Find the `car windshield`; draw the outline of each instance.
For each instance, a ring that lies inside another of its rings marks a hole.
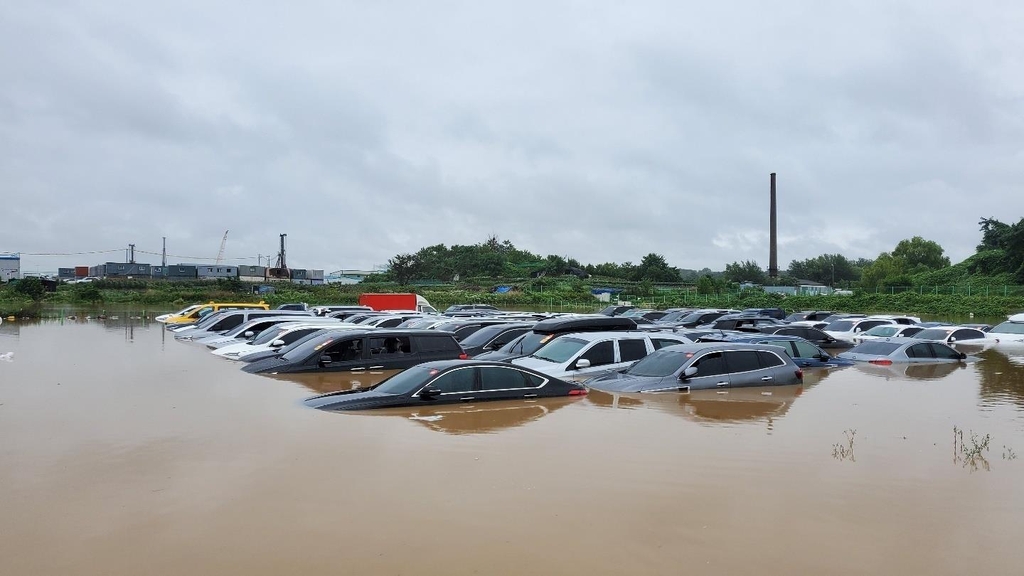
[[[490,326],[485,326],[466,337],[460,342],[463,347],[467,348],[484,345],[496,336],[508,328],[500,324]]]
[[[785,320],[789,322],[802,321],[806,320],[808,313],[806,312],[799,312],[788,315]]]
[[[916,333],[913,337],[917,339],[928,340],[945,340],[951,331],[947,329],[926,329]]]
[[[1024,334],[1024,322],[1012,322],[1008,321],[997,325],[990,330],[989,333],[1014,334]]]
[[[897,326],[891,326],[883,325],[881,326],[877,326],[866,331],[864,335],[883,337],[890,337],[896,335],[900,331],[901,327]]]
[[[532,354],[531,357],[555,363],[562,363],[567,361],[586,345],[586,341],[573,338],[563,338],[555,339]]]
[[[647,377],[663,377],[671,375],[677,371],[692,355],[683,352],[663,349],[654,352],[632,365],[626,372],[628,375]]]
[[[253,345],[258,345],[270,343],[289,330],[289,329],[274,328],[260,332],[252,342]]]
[[[295,343],[299,345],[284,351],[281,357],[288,361],[293,361],[302,360],[310,356],[316,350],[322,349],[336,339],[339,335],[324,335],[321,337],[316,337],[305,340],[300,340]]]
[[[852,354],[860,354],[886,356],[897,350],[902,344],[896,343],[874,341],[870,341],[861,344],[850,349],[848,352]]]
[[[678,311],[676,312],[672,312],[665,315],[656,321],[662,323],[667,323],[679,321],[692,313],[689,311]]]
[[[203,329],[215,323],[225,315],[218,312],[216,313],[212,313],[206,316],[200,321],[195,324],[195,329]]]
[[[828,324],[824,329],[825,331],[842,332],[848,332],[852,330],[854,326],[854,321],[846,320],[838,320]]]
[[[424,385],[430,377],[438,372],[436,369],[420,366],[416,366],[398,373],[373,388],[374,391],[384,393],[398,395],[407,394],[416,390]]]

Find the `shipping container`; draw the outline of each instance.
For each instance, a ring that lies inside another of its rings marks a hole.
[[[89,276],[90,269],[89,266],[76,266],[74,269],[74,276],[77,278],[83,278]]]

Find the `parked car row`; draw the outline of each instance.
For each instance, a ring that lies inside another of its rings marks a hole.
[[[243,371],[256,374],[333,377],[353,386],[311,398],[306,404],[323,409],[345,410],[414,404],[518,399],[585,394],[589,388],[615,393],[650,393],[801,384],[804,368],[834,369],[864,361],[872,364],[970,362],[977,360],[954,346],[992,342],[991,335],[1019,335],[1024,342],[1024,313],[986,332],[976,326],[922,325],[917,317],[897,315],[839,315],[823,311],[806,311],[787,316],[778,309],[727,310],[712,309],[653,311],[610,307],[605,314],[587,315],[504,312],[485,305],[454,306],[439,314],[348,306],[303,307],[292,310],[269,310],[267,306],[210,303],[184,309],[180,315],[197,317],[195,324],[166,324],[177,340],[202,344],[218,356],[241,363]]]

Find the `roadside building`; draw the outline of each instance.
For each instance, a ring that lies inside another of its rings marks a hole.
[[[177,264],[166,266],[164,278],[175,281],[188,280],[195,280],[198,276],[197,266],[192,264]]]
[[[75,268],[71,267],[72,268],[58,268],[58,279],[64,281],[70,281],[76,279]]]
[[[0,253],[0,281],[4,282],[22,278],[20,266],[20,253]]]
[[[238,279],[238,266],[214,265],[202,265],[197,267],[198,279]]]
[[[90,276],[102,278],[150,278],[152,275],[150,264],[130,262],[128,263],[108,262],[102,265],[90,267]]]
[[[266,276],[267,268],[263,266],[244,265],[238,267],[238,279],[243,282],[262,283],[266,281]]]

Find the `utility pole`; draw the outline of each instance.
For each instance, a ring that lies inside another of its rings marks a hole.
[[[129,244],[129,263],[130,263],[134,264],[135,262],[134,252],[135,246],[134,244]]]
[[[770,249],[768,273],[769,277],[774,279],[778,277],[777,229],[777,212],[776,189],[776,173],[770,173]]]
[[[161,263],[162,267],[166,267],[166,237],[163,237],[162,262],[161,260]]]

